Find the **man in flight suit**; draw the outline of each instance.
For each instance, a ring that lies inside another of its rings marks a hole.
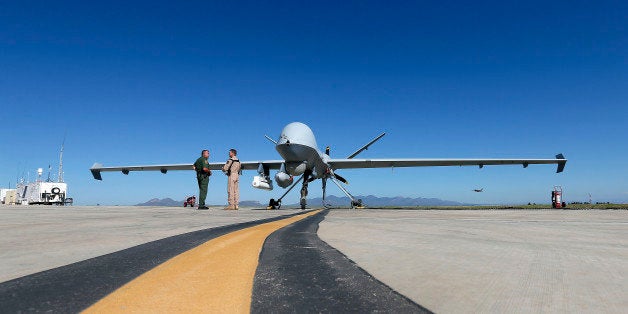
[[[241,165],[239,160],[237,156],[237,151],[234,149],[229,149],[229,158],[226,163],[223,167],[223,171],[228,177],[228,200],[229,206],[226,207],[225,210],[237,210],[239,201],[239,176],[241,172]]]
[[[208,150],[203,150],[200,157],[196,160],[193,166],[197,176],[197,180],[199,188],[199,199],[198,208],[199,210],[208,209],[208,208],[205,204],[206,197],[209,180],[209,176],[211,176],[211,171],[209,167],[208,159],[210,154]]]

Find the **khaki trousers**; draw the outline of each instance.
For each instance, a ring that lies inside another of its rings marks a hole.
[[[239,200],[239,176],[235,175],[237,176],[232,176],[228,177],[228,201],[229,205],[238,206]]]

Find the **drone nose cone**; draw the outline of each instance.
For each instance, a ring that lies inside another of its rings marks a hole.
[[[283,130],[282,131],[282,135],[286,135],[305,134],[313,134],[312,130],[306,124],[299,122],[292,122],[285,126]]]
[[[286,144],[297,144],[304,145],[312,147],[317,147],[314,135],[312,131],[308,126],[303,123],[299,122],[292,122],[284,127],[277,145]]]

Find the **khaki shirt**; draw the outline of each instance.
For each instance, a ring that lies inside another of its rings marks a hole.
[[[240,169],[242,168],[240,165],[240,160],[238,160],[238,157],[229,158],[229,159],[222,168],[222,172],[231,177],[232,176],[239,176],[240,174]],[[232,172],[230,173],[227,172]]]
[[[241,165],[237,157],[233,157],[228,160],[223,167],[222,170],[224,173],[231,177],[236,176],[236,177],[240,175],[241,169]]]

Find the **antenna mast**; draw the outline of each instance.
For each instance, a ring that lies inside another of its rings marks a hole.
[[[61,149],[60,152],[59,172],[58,175],[58,182],[60,183],[64,182],[63,175],[63,161],[62,163],[63,158],[63,154],[64,146],[66,136],[64,133],[64,136]]]

